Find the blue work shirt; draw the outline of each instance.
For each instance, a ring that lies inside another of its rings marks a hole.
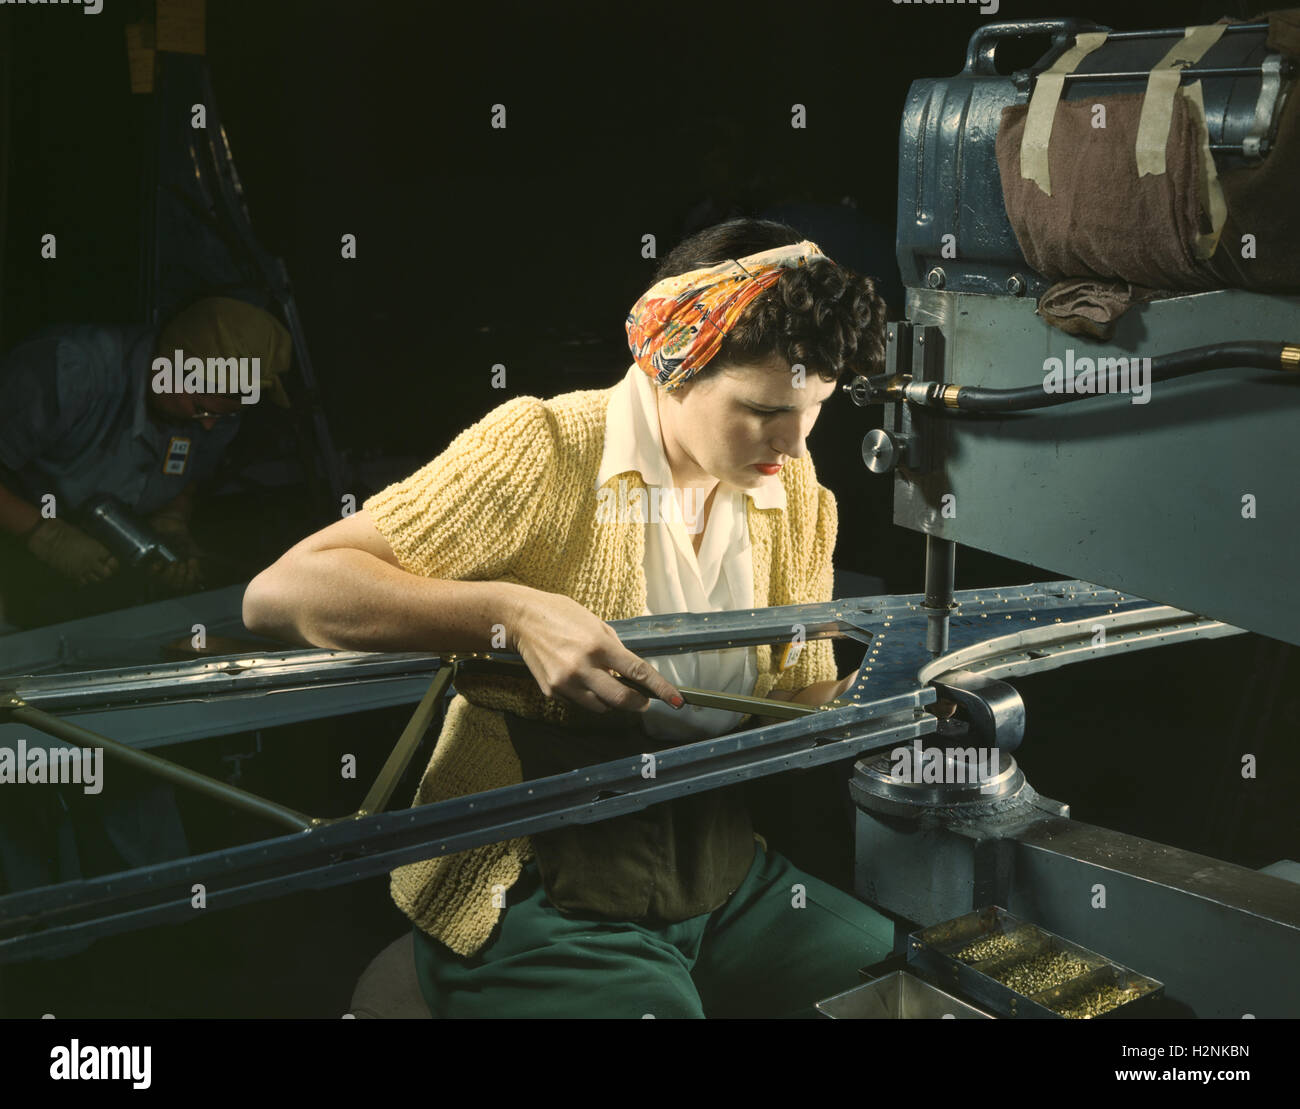
[[[190,484],[210,474],[239,428],[239,416],[221,420],[208,432],[199,422],[163,422],[146,407],[156,335],[152,328],[73,325],[48,329],[22,342],[0,360],[0,462],[16,474],[25,487],[18,491],[39,506],[42,494],[55,493],[58,514],[76,510],[95,494],[112,494],[141,516],[149,516],[172,501]]]

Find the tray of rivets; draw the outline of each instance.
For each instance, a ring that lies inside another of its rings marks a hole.
[[[938,987],[956,992],[1002,1016],[1081,1019],[1145,1015],[1152,1002],[1163,994],[1163,984],[1016,917],[995,905],[910,934],[907,961]]]

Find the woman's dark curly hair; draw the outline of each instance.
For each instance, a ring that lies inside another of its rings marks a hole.
[[[884,361],[885,305],[873,279],[859,275],[828,260],[815,260],[803,267],[786,269],[774,285],[757,296],[722,343],[718,353],[694,378],[722,364],[764,361],[775,354],[790,365],[802,364],[825,380],[836,381],[845,370],[863,374],[880,372]],[[698,232],[682,241],[663,259],[654,277],[656,281],[731,259],[802,241],[805,236],[786,224],[766,220],[734,219]]]

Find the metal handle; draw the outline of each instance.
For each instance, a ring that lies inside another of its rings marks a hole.
[[[998,76],[994,62],[996,47],[1001,39],[1051,34],[1055,45],[1063,45],[1082,32],[1110,31],[1110,29],[1085,19],[1068,17],[1036,20],[1009,21],[987,24],[977,29],[969,41],[963,75]]]

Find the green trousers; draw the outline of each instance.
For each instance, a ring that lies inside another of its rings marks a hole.
[[[526,865],[519,880],[507,893],[507,905],[487,944],[472,956],[463,958],[415,927],[415,958],[421,990],[435,1018],[812,1017],[814,1003],[860,984],[858,969],[887,957],[892,949],[893,923],[853,897],[795,868],[787,859],[756,844],[754,861],[741,887],[716,911],[654,928],[637,923],[565,916],[548,902],[534,861]]]

